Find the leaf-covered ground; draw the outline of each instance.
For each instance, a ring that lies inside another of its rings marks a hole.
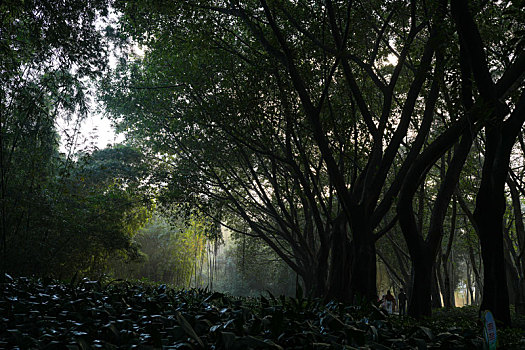
[[[314,300],[268,296],[255,299],[238,298],[198,290],[176,291],[163,285],[157,286],[116,282],[104,285],[98,282],[85,280],[74,284],[50,283],[19,277],[1,285],[0,300],[0,348],[89,349],[95,348],[114,349],[157,349],[406,349],[482,349],[481,327],[477,322],[474,307],[438,313],[435,317],[422,323],[396,316],[387,317],[375,308],[364,308],[333,303],[326,305]],[[502,345],[508,348],[523,348],[523,330],[514,329],[503,332]]]

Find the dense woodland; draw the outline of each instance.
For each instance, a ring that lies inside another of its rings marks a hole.
[[[194,0],[174,1],[49,0],[10,1],[0,2],[0,235],[3,279],[19,276],[75,281],[83,277],[107,281],[123,279],[163,283],[179,288],[206,288],[238,295],[256,295],[264,290],[290,295],[299,290],[312,299],[356,304],[375,300],[388,289],[405,289],[409,295],[408,314],[417,319],[431,315],[434,308],[455,306],[455,292],[463,290],[465,302],[493,312],[500,325],[511,325],[511,309],[525,314],[525,142],[522,133],[525,120],[525,2],[521,0],[353,1]],[[80,123],[95,112],[104,114],[126,138],[124,143],[100,149],[80,139]]]

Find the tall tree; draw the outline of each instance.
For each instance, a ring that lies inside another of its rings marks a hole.
[[[101,32],[97,30],[95,22],[98,16],[106,14],[108,2],[104,0],[86,1],[60,1],[32,0],[23,2],[15,1],[3,1],[0,5],[0,99],[0,230],[3,267],[5,270],[9,254],[19,249],[9,245],[10,240],[18,237],[23,228],[28,226],[38,201],[31,202],[30,198],[42,198],[43,184],[53,175],[51,169],[56,163],[58,140],[55,123],[59,116],[69,119],[79,115],[85,115],[86,109],[85,85],[82,78],[95,76],[103,70],[106,62]]]
[[[455,101],[461,101],[461,117],[457,119],[422,152],[411,166],[400,194],[397,209],[402,229],[414,262],[414,289],[420,288],[409,303],[409,315],[430,315],[430,274],[443,234],[443,220],[470,148],[477,132],[491,120],[502,118],[508,115],[508,109],[502,108],[499,100],[516,93],[523,81],[525,55],[518,49],[514,49],[513,60],[509,61],[502,55],[494,57],[495,62],[501,62],[504,66],[500,73],[497,83],[493,83],[483,51],[484,47],[472,16],[468,11],[465,4],[452,1],[452,14],[456,21],[456,31],[459,37],[459,53],[456,57],[462,83]],[[445,151],[455,143],[459,137],[461,141],[455,146],[454,155],[434,204],[428,235],[425,239],[419,232],[413,213],[412,200],[417,191],[417,187],[423,182],[430,168]],[[484,95],[490,90],[493,98],[490,104]],[[475,87],[479,92],[479,96],[474,94]],[[505,7],[496,7],[501,12]],[[506,316],[502,316],[503,322]]]
[[[479,93],[479,99],[485,107],[485,111],[476,111],[479,116],[487,121],[484,126],[485,136],[485,154],[483,164],[481,183],[477,195],[474,216],[478,229],[484,266],[483,298],[480,308],[490,310],[494,313],[496,318],[506,325],[510,324],[509,300],[504,258],[503,235],[503,217],[506,206],[504,188],[508,173],[511,151],[525,121],[525,92],[511,102],[514,108],[511,113],[507,100],[508,90],[507,86],[502,86],[508,73],[514,74],[510,77],[514,84],[522,85],[525,72],[525,55],[523,50],[515,60],[513,65],[509,65],[501,79],[495,84],[491,75],[485,47],[478,29],[466,1],[457,0],[452,2],[452,8],[456,21],[461,43],[465,48],[465,54]]]
[[[349,3],[327,1],[320,3],[259,2],[233,3],[188,1],[169,6],[160,1],[153,5],[144,3],[116,3],[124,15],[121,24],[147,48],[142,61],[121,68],[121,75],[103,89],[108,106],[115,117],[122,117],[121,128],[153,140],[156,151],[176,154],[179,170],[183,165],[199,176],[179,180],[194,191],[227,203],[225,208],[243,218],[254,232],[265,240],[305,281],[311,292],[350,301],[358,295],[371,299],[376,297],[376,265],[375,242],[395,224],[395,216],[385,223],[384,219],[392,206],[411,163],[421,150],[429,133],[438,96],[439,68],[433,72],[432,63],[441,27],[432,23],[444,20],[442,11],[433,17],[425,14],[436,12],[422,3],[383,2]],[[405,142],[410,129],[412,143]],[[392,172],[395,163],[402,164]]]

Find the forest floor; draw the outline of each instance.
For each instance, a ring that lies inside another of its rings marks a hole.
[[[163,285],[151,285],[121,281],[104,284],[96,281],[84,280],[72,283],[63,283],[24,278],[8,278],[6,283],[0,283],[0,348],[41,349],[193,349],[425,349],[483,349],[482,324],[478,321],[477,310],[474,306],[448,310],[436,310],[432,318],[418,322],[408,317],[387,316],[374,307],[350,306],[333,302],[325,304],[318,300],[310,300],[303,298],[275,297],[269,294],[258,298],[242,298],[201,290],[175,290]],[[514,318],[515,328],[498,330],[499,348],[512,349],[525,348],[525,318]]]

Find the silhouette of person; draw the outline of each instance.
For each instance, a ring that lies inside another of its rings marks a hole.
[[[404,291],[402,287],[398,295],[399,311],[399,315],[401,316],[406,315],[406,308],[407,300],[407,296]]]

